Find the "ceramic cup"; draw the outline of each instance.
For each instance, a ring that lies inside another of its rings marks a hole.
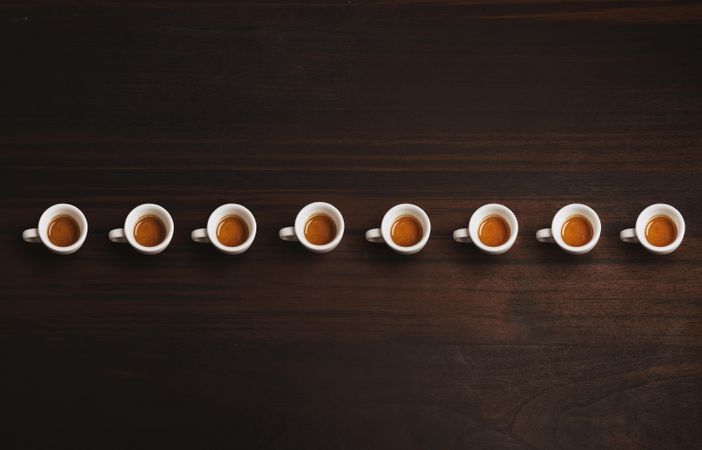
[[[552,223],[550,228],[545,228],[537,231],[536,236],[537,240],[544,243],[556,243],[564,250],[569,253],[578,255],[585,254],[592,250],[598,242],[601,232],[601,223],[599,217],[593,209],[583,204],[569,204],[558,211],[553,218]],[[589,222],[592,228],[593,234],[591,240],[585,245],[577,247],[566,244],[561,237],[561,229],[565,221],[571,217],[580,215],[586,218]]]
[[[279,230],[279,238],[286,241],[298,241],[310,251],[318,253],[326,253],[331,251],[336,248],[342,239],[345,227],[343,216],[338,209],[329,203],[321,202],[315,202],[307,205],[300,210],[297,215],[293,226],[286,227]],[[309,218],[319,214],[323,214],[331,218],[335,225],[336,229],[336,235],[332,241],[326,244],[322,245],[313,244],[306,239],[304,231],[305,225]]]
[[[486,253],[495,255],[507,252],[513,245],[516,240],[518,233],[518,222],[513,212],[505,206],[500,204],[486,204],[477,209],[472,215],[469,222],[468,227],[458,229],[453,232],[453,239],[457,242],[474,244],[477,248]],[[507,223],[510,229],[510,235],[508,239],[504,244],[497,246],[488,246],[481,241],[478,235],[480,225],[484,219],[493,216],[499,216]]]
[[[87,236],[88,228],[87,219],[80,209],[70,204],[61,203],[53,205],[44,211],[40,217],[39,222],[37,227],[24,230],[22,234],[23,240],[30,243],[42,243],[50,250],[55,253],[65,255],[72,254],[81,248]],[[79,238],[75,243],[64,247],[55,245],[51,243],[48,237],[48,228],[53,219],[60,216],[69,216],[78,224],[79,230]]]
[[[407,255],[414,254],[422,250],[430,238],[431,224],[428,215],[419,207],[413,204],[399,204],[389,209],[383,217],[380,228],[374,228],[366,231],[365,237],[369,242],[378,243],[385,243],[393,250],[398,253]],[[391,237],[391,228],[394,222],[399,218],[406,216],[411,216],[418,221],[422,228],[422,237],[415,245],[409,246],[401,246],[395,243]]]
[[[625,242],[632,243],[640,243],[644,248],[653,253],[658,254],[667,254],[671,253],[677,249],[683,241],[685,230],[685,223],[682,215],[677,209],[670,205],[658,203],[649,206],[640,213],[636,221],[635,228],[631,228],[625,229],[620,232],[620,239]],[[646,228],[648,221],[657,216],[666,216],[673,221],[677,230],[677,234],[675,240],[669,245],[660,247],[650,244],[646,238]]]
[[[141,253],[151,255],[160,253],[167,248],[173,236],[174,228],[174,223],[172,217],[165,208],[155,204],[147,203],[135,207],[127,216],[125,220],[124,227],[111,230],[108,235],[110,241],[118,243],[127,243]],[[143,246],[136,241],[134,234],[134,229],[138,220],[145,216],[155,216],[164,224],[166,236],[163,241],[157,245],[153,246]]]
[[[227,254],[239,254],[245,252],[252,244],[255,238],[257,228],[255,219],[252,213],[245,207],[241,205],[231,203],[222,205],[214,210],[209,217],[206,228],[200,228],[192,231],[191,236],[193,241],[201,243],[211,243],[220,251]],[[248,230],[248,237],[243,243],[237,246],[227,246],[221,243],[217,237],[217,228],[222,219],[231,216],[236,216],[242,219],[246,225]]]

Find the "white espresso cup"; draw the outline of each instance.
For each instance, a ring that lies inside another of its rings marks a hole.
[[[598,242],[601,232],[601,223],[599,217],[593,209],[583,204],[570,204],[560,209],[554,216],[550,228],[545,228],[537,231],[536,238],[539,242],[548,243],[556,243],[564,250],[569,253],[578,255],[585,254],[592,250]],[[562,238],[561,231],[564,223],[573,216],[582,216],[587,220],[592,228],[592,236],[589,242],[581,246],[572,246],[565,243]]]
[[[343,236],[345,226],[343,217],[338,209],[329,203],[323,202],[315,202],[307,205],[300,210],[297,215],[293,226],[286,227],[279,230],[279,238],[286,241],[298,241],[310,251],[318,253],[326,253],[331,251],[337,247]],[[336,230],[336,235],[331,241],[325,244],[321,245],[311,243],[305,236],[305,227],[308,220],[317,215],[324,215],[330,218],[334,223]]]
[[[515,215],[510,209],[503,205],[494,203],[484,205],[477,209],[471,217],[467,228],[462,228],[458,229],[453,232],[453,239],[457,242],[474,244],[477,248],[486,253],[495,255],[507,252],[513,245],[516,240],[518,233],[518,222]],[[479,229],[481,224],[486,218],[496,216],[502,218],[507,224],[510,231],[510,235],[506,242],[498,246],[490,246],[483,243],[479,237]]]
[[[81,248],[87,236],[88,228],[87,219],[80,209],[70,204],[60,203],[52,206],[45,210],[41,216],[37,227],[24,230],[22,234],[23,240],[30,243],[42,243],[50,250],[55,253],[65,255],[72,254]],[[74,220],[79,229],[79,237],[74,243],[68,246],[59,246],[52,243],[49,239],[48,234],[49,226],[54,219],[63,216],[67,216]]]
[[[146,203],[135,207],[127,216],[125,220],[124,227],[111,230],[108,235],[110,241],[118,243],[128,243],[139,252],[150,255],[157,254],[166,249],[172,239],[174,230],[174,223],[172,218],[166,209],[158,205],[150,203]],[[135,230],[135,226],[139,220],[146,216],[154,216],[161,221],[165,228],[165,237],[160,243],[154,246],[145,246],[138,243],[134,234]]]
[[[620,232],[620,239],[625,242],[632,243],[639,243],[650,252],[657,254],[667,254],[671,253],[677,249],[683,241],[685,230],[685,223],[682,215],[677,209],[670,205],[658,203],[649,206],[640,213],[636,221],[635,228],[631,228],[625,229]],[[650,220],[658,216],[664,216],[670,219],[674,224],[676,228],[676,236],[674,240],[671,244],[664,246],[655,246],[650,243],[646,237],[646,228]]]
[[[431,224],[428,215],[418,206],[411,204],[399,204],[389,209],[383,217],[380,228],[375,228],[367,230],[365,234],[366,239],[370,242],[377,243],[385,243],[393,250],[399,253],[408,255],[417,253],[422,250],[428,241],[431,230]],[[391,229],[396,220],[406,216],[413,217],[420,225],[422,229],[422,235],[419,241],[415,244],[411,246],[401,246],[394,242],[391,236]]]
[[[245,252],[252,244],[255,238],[257,227],[255,219],[252,213],[244,206],[237,204],[230,203],[222,205],[214,210],[209,217],[206,228],[200,228],[192,231],[191,236],[193,241],[201,243],[211,243],[219,250],[224,253],[233,255]],[[239,245],[235,246],[228,246],[219,241],[217,234],[217,229],[221,221],[226,218],[232,216],[240,218],[245,224],[247,228],[248,235],[245,241]]]

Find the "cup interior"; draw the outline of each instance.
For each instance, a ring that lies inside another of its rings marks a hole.
[[[63,203],[65,204],[57,204],[50,207],[40,216],[38,227],[38,232],[41,240],[46,246],[52,250],[60,253],[64,252],[69,253],[74,251],[81,247],[85,240],[87,235],[88,227],[87,220],[84,214],[76,207],[72,205]],[[78,224],[79,230],[79,237],[76,242],[68,246],[57,246],[51,243],[48,237],[48,231],[49,225],[53,219],[60,216],[67,216],[71,218]]]
[[[155,253],[163,250],[168,246],[172,238],[174,230],[174,223],[171,216],[165,208],[155,204],[148,203],[140,205],[133,209],[128,215],[125,221],[124,227],[124,231],[127,241],[138,250],[147,253]],[[138,243],[134,234],[136,224],[143,216],[154,216],[162,222],[165,228],[165,237],[162,242],[155,246],[144,246]]]
[[[411,204],[398,204],[387,211],[384,216],[381,225],[381,233],[388,246],[401,253],[414,253],[422,249],[426,244],[429,238],[431,230],[431,225],[428,215],[418,206]],[[419,222],[422,228],[422,236],[417,244],[410,246],[400,246],[393,241],[391,234],[391,230],[392,226],[397,219],[406,216],[410,216]]]
[[[257,229],[257,225],[253,215],[247,208],[241,205],[229,203],[221,206],[217,208],[210,214],[207,225],[207,233],[210,240],[216,247],[226,251],[231,251],[246,248],[251,245],[255,237]],[[237,246],[226,246],[219,241],[217,235],[217,228],[222,219],[232,216],[236,216],[241,218],[247,226],[248,232],[248,237],[243,243]]]
[[[503,205],[497,204],[486,204],[477,209],[471,217],[468,227],[468,231],[472,242],[480,249],[492,253],[500,253],[509,249],[514,243],[518,234],[518,222],[515,215],[510,209]],[[484,219],[492,216],[498,216],[505,220],[510,230],[510,234],[508,239],[504,244],[497,246],[489,246],[485,244],[480,240],[478,231],[480,226]]]
[[[570,204],[560,209],[553,218],[551,229],[555,242],[565,250],[580,253],[586,252],[592,249],[599,240],[601,232],[601,223],[599,217],[593,209],[583,204]],[[582,216],[590,223],[593,233],[591,240],[586,244],[582,246],[571,246],[564,242],[561,234],[561,230],[564,222],[574,216]]]
[[[639,215],[636,222],[635,230],[636,236],[640,243],[650,251],[658,253],[667,253],[675,249],[679,246],[683,239],[685,231],[685,223],[681,213],[675,208],[670,205],[664,204],[653,204],[643,210]],[[677,233],[675,240],[669,245],[661,247],[655,246],[649,243],[645,235],[645,230],[648,223],[652,218],[657,216],[665,216],[672,220],[676,227]]]
[[[315,202],[307,205],[300,210],[296,217],[294,228],[296,237],[302,244],[311,249],[317,251],[323,251],[331,249],[337,246],[343,236],[345,226],[343,217],[338,209],[329,203],[323,202]],[[309,242],[305,236],[304,229],[309,218],[319,214],[323,214],[329,217],[334,223],[336,230],[336,235],[332,241],[326,244],[319,245]]]

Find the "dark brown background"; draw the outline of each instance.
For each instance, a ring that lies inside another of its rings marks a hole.
[[[340,448],[353,449],[700,448],[702,411],[702,8],[697,4],[649,2],[577,2],[562,4],[526,1],[506,3],[328,2],[319,4],[155,2],[136,4],[4,4],[0,9],[2,188],[0,194],[0,416],[2,448]],[[520,219],[520,238],[508,254],[493,258],[450,240],[452,230],[466,224],[472,210],[489,201],[507,204]],[[204,224],[210,211],[224,202],[241,202],[253,211],[260,225],[256,241],[248,253],[234,258],[190,241],[190,230]],[[316,200],[333,202],[345,216],[348,231],[336,252],[319,256],[277,238],[277,228],[291,224],[299,207]],[[682,248],[663,258],[619,242],[618,230],[632,225],[640,209],[654,202],[670,202],[684,214],[688,228]],[[21,229],[35,225],[43,209],[56,202],[70,202],[84,209],[91,231],[82,250],[64,258],[20,240]],[[433,220],[432,238],[422,253],[406,258],[362,239],[391,205],[408,201],[422,206]],[[586,202],[600,214],[604,231],[596,250],[575,258],[533,239],[558,208],[569,202]],[[106,239],[133,206],[149,201],[164,205],[173,215],[177,230],[169,250],[148,258]]]

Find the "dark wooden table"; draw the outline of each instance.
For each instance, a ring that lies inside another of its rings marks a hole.
[[[0,193],[0,447],[4,449],[101,448],[501,449],[514,448],[702,448],[702,7],[694,3],[518,2],[495,4],[463,1],[431,4],[402,2],[234,5],[190,2],[69,4],[24,2],[0,5],[2,189]],[[299,207],[316,200],[333,202],[346,217],[347,232],[336,252],[320,256],[278,239],[277,228],[291,224]],[[452,241],[451,231],[466,224],[473,210],[489,201],[507,204],[521,221],[519,238],[510,253],[494,258]],[[253,211],[260,226],[254,246],[236,258],[190,242],[190,230],[203,225],[212,209],[225,202],[241,202]],[[432,219],[432,238],[422,253],[408,258],[364,241],[364,230],[376,226],[385,210],[399,202],[416,202]],[[619,230],[632,225],[639,211],[655,201],[676,205],[688,223],[684,244],[675,254],[659,257],[618,241]],[[71,202],[85,211],[91,230],[82,250],[64,258],[20,240],[21,230],[35,225],[43,209],[57,202]],[[533,239],[560,206],[583,201],[598,211],[604,227],[600,243],[592,253],[577,258]],[[150,258],[106,239],[131,208],[143,202],[157,202],[171,211],[177,228],[166,253]]]

